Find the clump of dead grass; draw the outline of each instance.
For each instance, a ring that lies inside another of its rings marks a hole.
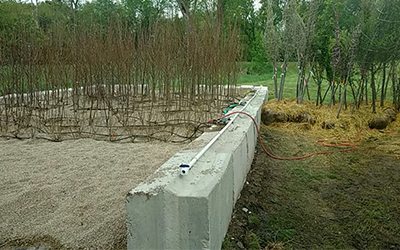
[[[386,103],[385,108],[379,106],[376,113],[372,113],[372,109],[371,105],[361,105],[359,109],[356,109],[352,115],[352,104],[348,104],[348,108],[341,111],[339,119],[337,116],[337,106],[334,106],[330,109],[325,105],[316,106],[316,103],[312,101],[305,101],[301,104],[296,104],[296,98],[291,99],[285,99],[279,103],[274,99],[265,104],[263,108],[279,111],[283,112],[290,116],[295,116],[301,113],[309,113],[313,118],[316,121],[314,125],[307,123],[274,123],[268,126],[279,128],[291,133],[310,133],[319,138],[324,139],[349,140],[357,139],[357,133],[360,129],[368,127],[368,122],[374,118],[379,117],[385,117],[385,109],[393,107],[390,103]],[[400,131],[400,114],[397,114],[397,118],[394,122],[390,123],[386,130],[389,131]],[[384,134],[364,130],[363,135],[369,137],[371,136],[378,137]],[[324,123],[334,123],[335,127],[332,129],[324,129],[322,125]]]

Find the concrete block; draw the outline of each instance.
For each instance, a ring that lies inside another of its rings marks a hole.
[[[158,169],[155,174],[135,188],[128,194],[126,203],[128,234],[128,249],[220,249],[227,230],[234,205],[239,196],[253,159],[257,136],[252,122],[246,115],[239,115],[230,126],[193,166],[190,170],[188,175],[182,176],[179,171],[180,164],[188,163],[217,133],[205,133],[193,143],[197,146],[189,150],[179,152]],[[268,88],[259,88],[256,94],[244,111],[252,115],[260,124],[261,107],[268,97]],[[243,108],[238,106],[236,110]]]

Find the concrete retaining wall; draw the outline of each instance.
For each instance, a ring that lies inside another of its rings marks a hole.
[[[205,133],[192,143],[192,149],[179,152],[159,168],[157,172],[130,192],[127,197],[126,203],[128,235],[128,249],[220,249],[229,224],[234,205],[239,196],[252,162],[257,141],[257,135],[252,121],[246,116],[240,114],[229,127],[191,169],[188,175],[180,176],[179,164],[186,164],[215,136],[216,132]],[[253,98],[244,111],[254,117],[259,125],[262,105],[268,98],[268,89],[264,87],[259,87]],[[239,110],[243,107],[238,106],[235,110]]]

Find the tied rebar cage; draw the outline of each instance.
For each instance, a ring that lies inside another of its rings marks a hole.
[[[226,34],[217,34],[212,27],[198,27],[192,24],[190,32],[185,32],[179,20],[168,20],[162,23],[157,23],[145,30],[133,31],[122,21],[116,18],[106,27],[100,27],[93,24],[74,25],[72,29],[68,27],[55,26],[50,30],[44,31],[23,23],[19,24],[17,32],[7,33],[0,33],[0,128],[2,136],[21,138],[42,138],[57,141],[68,139],[89,138],[117,141],[128,139],[132,141],[155,139],[168,141],[187,138],[197,132],[200,123],[220,115],[222,110],[237,96],[236,88],[236,62],[239,58],[236,27],[232,27]]]

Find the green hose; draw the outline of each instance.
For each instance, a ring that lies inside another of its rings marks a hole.
[[[233,108],[239,105],[240,104],[235,103],[237,104],[233,104],[229,106],[225,109],[224,114],[225,115],[228,113],[229,109]]]

